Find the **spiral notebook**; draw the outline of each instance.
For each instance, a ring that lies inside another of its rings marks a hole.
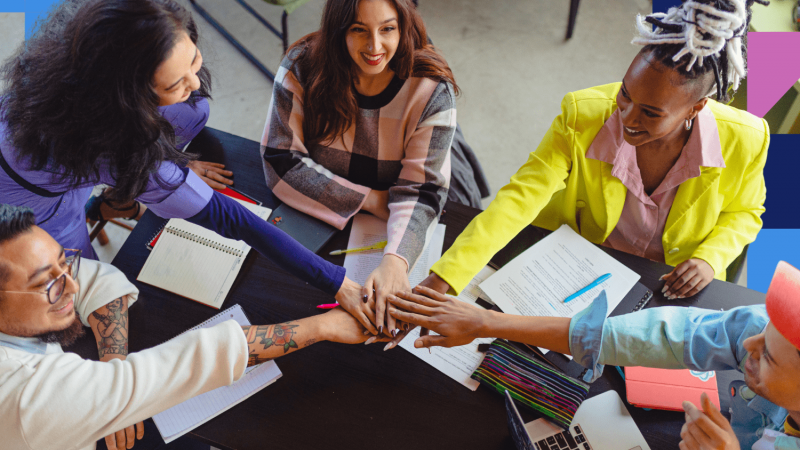
[[[224,386],[194,397],[153,416],[154,421],[165,443],[169,443],[215,417],[251,396],[280,378],[283,374],[273,360],[259,365],[248,367],[244,375],[237,381],[229,386]],[[245,326],[251,325],[240,305],[236,304],[206,321],[192,328],[186,332],[203,328],[209,328],[231,319],[236,320],[240,325]]]
[[[210,306],[217,309],[221,307],[250,249],[249,245],[242,241],[225,238],[214,232],[200,226],[181,219],[170,219],[139,274],[137,280]],[[266,221],[272,211],[268,208],[238,200],[243,206]]]

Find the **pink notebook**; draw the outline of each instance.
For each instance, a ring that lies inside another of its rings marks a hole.
[[[712,402],[718,409],[720,405],[715,372],[701,372],[686,370],[657,369],[640,367],[625,367],[625,377],[628,401],[631,405],[644,408],[683,411],[682,402],[687,400],[701,408],[701,393],[706,392]]]

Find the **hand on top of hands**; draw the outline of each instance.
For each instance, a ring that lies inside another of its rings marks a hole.
[[[681,436],[682,440],[679,444],[680,450],[739,450],[740,446],[737,438],[729,422],[710,401],[707,395],[703,392],[701,399],[703,410],[699,409],[689,401],[683,401],[686,422],[681,429]]]
[[[389,313],[399,320],[421,326],[439,334],[438,336],[422,335],[414,343],[415,348],[427,348],[435,346],[450,347],[465,345],[480,337],[485,327],[488,312],[480,308],[458,299],[438,292],[432,289],[419,285],[411,292],[401,292],[396,295],[390,295],[389,300],[392,306]],[[398,336],[392,342],[401,340],[403,336]]]
[[[403,291],[411,291],[407,273],[408,269],[407,263],[399,257],[391,254],[385,254],[382,259],[381,264],[370,275],[365,283],[361,293],[363,301],[375,300],[375,322],[378,332],[393,337],[404,329],[402,325],[397,323],[396,319],[387,312],[387,296]]]
[[[713,280],[715,274],[713,268],[705,261],[701,259],[688,259],[677,266],[669,273],[660,278],[665,281],[662,291],[669,300],[686,298],[697,294]]]
[[[414,293],[420,287],[424,287],[445,295],[451,286],[435,273],[431,272],[429,276],[424,279],[414,290]],[[418,325],[414,323],[409,324],[407,322],[403,329],[386,347],[387,350],[392,348],[401,342],[408,334],[412,330]],[[420,337],[428,336],[429,331],[426,327],[422,327],[420,331]]]
[[[204,182],[214,189],[224,190],[229,185],[233,185],[233,181],[229,178],[233,176],[232,171],[224,170],[225,164],[200,161],[195,161],[188,162],[187,167],[197,174]]]

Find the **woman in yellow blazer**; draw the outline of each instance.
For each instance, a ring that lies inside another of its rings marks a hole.
[[[700,113],[714,115],[723,162],[719,167],[699,167],[699,175],[679,184],[661,234],[665,263],[678,267],[666,276],[665,292],[670,299],[694,295],[714,278],[724,280],[727,267],[756,236],[761,227],[766,191],[763,175],[769,141],[769,131],[765,120],[707,98],[715,90],[719,100],[726,101],[729,87],[735,89],[744,73],[741,63],[744,46],[736,37],[723,40],[720,51],[701,58],[686,49],[701,47],[673,43],[681,13],[670,10],[671,17],[649,16],[644,20],[656,26],[655,33],[637,17],[641,36],[633,41],[646,45],[634,60],[621,83],[609,84],[567,94],[561,104],[562,110],[536,150],[484,212],[477,216],[436,264],[423,284],[443,293],[450,288],[459,293],[492,256],[529,223],[552,230],[565,223],[594,243],[603,243],[614,231],[623,216],[628,188],[612,174],[613,164],[587,157],[586,152],[617,109],[621,138],[634,147],[643,185],[648,195],[665,179],[693,134],[701,131],[691,125]],[[730,36],[745,32],[747,11],[706,13],[713,21],[697,21],[700,38],[713,39],[717,36],[699,25],[717,26],[738,12],[741,20],[730,20]],[[660,26],[670,31],[668,43],[661,42],[666,33]],[[703,136],[704,143],[715,136]],[[685,3],[679,9],[692,8]]]

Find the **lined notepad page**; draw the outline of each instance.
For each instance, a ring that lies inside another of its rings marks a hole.
[[[272,383],[283,375],[273,360],[262,364],[247,368],[241,379],[229,386],[222,387],[195,397],[153,416],[154,421],[165,443],[169,443],[241,402]],[[211,327],[228,320],[233,319],[243,326],[251,325],[239,304],[227,309],[201,324],[187,331]]]
[[[224,301],[250,249],[249,245],[242,241],[225,238],[210,230],[181,219],[170,219],[166,225],[162,234],[145,263],[137,279],[146,283],[219,309]],[[267,220],[272,210],[268,208],[234,199],[261,218]]]

